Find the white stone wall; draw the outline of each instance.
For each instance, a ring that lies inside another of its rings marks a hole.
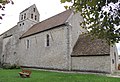
[[[88,32],[87,31],[87,30],[81,27],[80,28],[80,24],[83,20],[83,17],[79,14],[81,13],[75,13],[74,15],[70,15],[72,16],[66,21],[68,21],[70,26],[69,25],[70,30],[70,34],[71,38],[70,36],[71,44],[71,51],[70,54],[72,52],[72,48],[73,48],[80,34]]]
[[[12,40],[12,36],[9,37],[3,39],[3,45],[2,56],[1,54],[2,58],[2,63],[10,63],[11,60],[8,59],[12,56],[10,56],[12,52],[12,43],[11,45]]]
[[[16,64],[18,64],[18,60],[19,58],[17,54],[18,54],[17,50],[18,52],[18,46],[20,45],[18,45],[20,41],[19,39],[23,33],[25,33],[30,27],[36,23],[37,22],[35,22],[28,20],[24,20],[26,21],[19,22],[18,25],[9,30],[10,31],[5,32],[1,38],[3,38],[2,42],[1,46],[2,45],[1,61],[1,63],[6,63],[11,65]],[[23,24],[24,22],[24,26]],[[21,27],[20,25],[21,23]]]
[[[19,47],[19,51],[20,55],[19,53],[20,58],[19,62],[21,65],[28,66],[33,66],[45,68],[63,69],[67,69],[67,53],[66,55],[67,51],[66,50],[67,47],[66,40],[67,42],[66,37],[66,31],[67,31],[65,26],[61,27],[60,27],[49,30],[32,36],[28,37],[22,39],[20,44]],[[50,38],[50,46],[46,46],[46,35],[49,34]],[[28,39],[30,43],[30,47],[27,49],[26,47],[26,45],[27,47],[26,42]]]
[[[67,23],[68,21],[67,27],[68,25],[68,35],[67,33],[68,44],[67,42],[68,48],[67,47],[68,51],[67,49],[68,53],[68,58],[69,56],[68,60],[69,70],[71,70],[71,60],[72,62],[71,58],[71,54],[73,50],[73,48],[77,41],[80,34],[88,32],[87,31],[87,30],[83,28],[80,27],[80,24],[83,20],[82,15],[81,17],[80,13],[75,13],[74,15],[74,13],[68,18]]]
[[[17,56],[19,50],[18,49],[19,44],[20,40],[19,39],[23,33],[25,33],[32,25],[36,24],[39,20],[39,13],[36,8],[36,11],[35,10],[34,14],[38,15],[37,18],[37,19],[35,22],[34,19],[30,19],[29,13],[33,12],[33,8],[35,8],[37,7],[34,5],[32,6],[20,14],[19,19],[19,21],[16,26],[13,27],[9,30],[2,34],[0,38],[2,39],[0,42],[1,43],[0,46],[2,49],[0,49],[1,50],[0,52],[0,56],[2,64],[6,64],[6,63],[11,65],[16,64],[18,64],[18,58],[19,60],[18,54]],[[26,12],[26,17],[24,20],[24,15]],[[23,20],[21,20],[21,15],[23,15]]]
[[[33,25],[37,23],[37,22],[32,21],[28,19],[20,22],[18,22],[17,27],[18,25],[18,30],[20,30],[16,33],[20,35],[18,36],[21,37],[27,30],[28,32],[28,28],[29,30]]]
[[[0,39],[0,56],[2,53],[2,51],[3,39],[1,34]]]
[[[67,26],[61,26],[54,29],[53,29],[34,35],[21,39],[21,44],[20,42],[19,50],[20,62],[21,65],[29,66],[33,66],[46,68],[50,68],[65,69],[70,70],[71,66],[71,56],[70,56],[75,43],[76,42],[78,38],[80,33],[87,31],[79,27],[79,25],[82,20],[80,14],[76,14],[74,15],[72,14],[67,21],[69,23],[65,25]],[[46,39],[46,35],[49,34],[50,36],[50,46],[48,47],[45,46]],[[30,48],[28,49],[26,49],[26,41],[29,40],[30,42]]]
[[[30,8],[28,13],[28,17],[31,21],[32,20],[36,22],[39,22],[40,17],[39,19],[39,13],[35,5],[32,5],[34,6]],[[33,19],[31,18],[31,14],[33,14]],[[35,21],[35,15],[37,16],[36,19],[37,18]],[[35,7],[35,11],[34,13],[34,9]]]
[[[11,64],[11,65],[16,63],[16,54],[15,56],[16,52],[15,54],[16,50],[16,44],[17,46],[16,41],[19,39],[14,37],[14,36],[18,31],[17,26],[14,26],[14,27],[2,34],[1,38],[2,38],[1,44],[2,42],[1,46],[2,50],[1,48],[2,52],[0,53],[1,59],[1,63],[3,64],[7,64],[5,63],[10,64]]]
[[[20,22],[27,19],[31,20],[35,22],[39,22],[39,13],[35,5],[33,5],[31,6],[24,11],[21,12],[19,16],[19,20]],[[33,18],[31,18],[31,14],[33,14]],[[36,21],[35,18],[35,14],[36,16]],[[34,9],[35,7],[35,11],[34,13]],[[22,19],[21,20],[22,17],[24,18]],[[24,17],[25,16],[25,19]]]
[[[110,47],[110,51],[111,61],[111,71],[114,72],[117,70],[118,70],[118,61],[119,63],[118,58],[118,53],[116,45],[114,45]]]
[[[85,57],[72,57],[72,64],[71,62],[72,66],[72,70],[77,70],[86,71],[101,72],[106,72],[111,73],[111,60],[110,56],[88,56],[90,57],[87,56]]]
[[[2,34],[0,37],[0,65],[1,67],[1,63],[2,51],[3,50],[2,47],[3,43]]]

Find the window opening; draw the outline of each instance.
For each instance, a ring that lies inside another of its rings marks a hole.
[[[21,20],[23,20],[23,14],[21,17]]]
[[[27,49],[28,49],[30,45],[30,41],[28,39],[27,41]]]
[[[37,16],[35,14],[35,20],[37,20]]]
[[[35,13],[35,8],[33,10]]]
[[[24,20],[26,17],[26,12],[24,15]]]
[[[33,19],[33,14],[31,14],[31,18]]]
[[[45,45],[49,46],[49,35],[47,33],[47,44]]]

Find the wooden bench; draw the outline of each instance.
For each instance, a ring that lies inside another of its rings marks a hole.
[[[19,75],[23,78],[29,78],[31,74],[31,71],[30,70],[26,70],[22,69],[22,72],[19,72]]]

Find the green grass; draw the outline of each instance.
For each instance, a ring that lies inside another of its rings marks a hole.
[[[22,71],[18,69],[16,70],[5,70],[1,69],[0,72],[0,82],[120,82],[120,78],[115,78],[103,76],[92,74],[80,74],[76,73],[78,74],[72,73],[62,73],[54,72],[42,71],[38,71],[32,70],[32,74],[30,78],[20,78],[19,74],[18,73],[18,72]]]

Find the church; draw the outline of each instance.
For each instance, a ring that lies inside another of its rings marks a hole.
[[[49,18],[43,21],[39,21],[40,14],[39,13],[35,4],[31,6],[20,12],[19,18],[19,22],[13,27],[7,31],[0,35],[0,62],[1,66],[4,65],[17,65],[29,68],[43,69],[58,70],[75,71],[92,72],[107,73],[111,73],[115,72],[118,68],[118,54],[117,49],[115,45],[113,46],[108,45],[105,41],[100,39],[96,39],[92,40],[90,36],[87,36],[87,30],[85,29],[80,27],[80,22],[84,21],[83,20],[82,15],[81,17],[80,13],[76,13],[75,14],[73,10],[67,10]]]

